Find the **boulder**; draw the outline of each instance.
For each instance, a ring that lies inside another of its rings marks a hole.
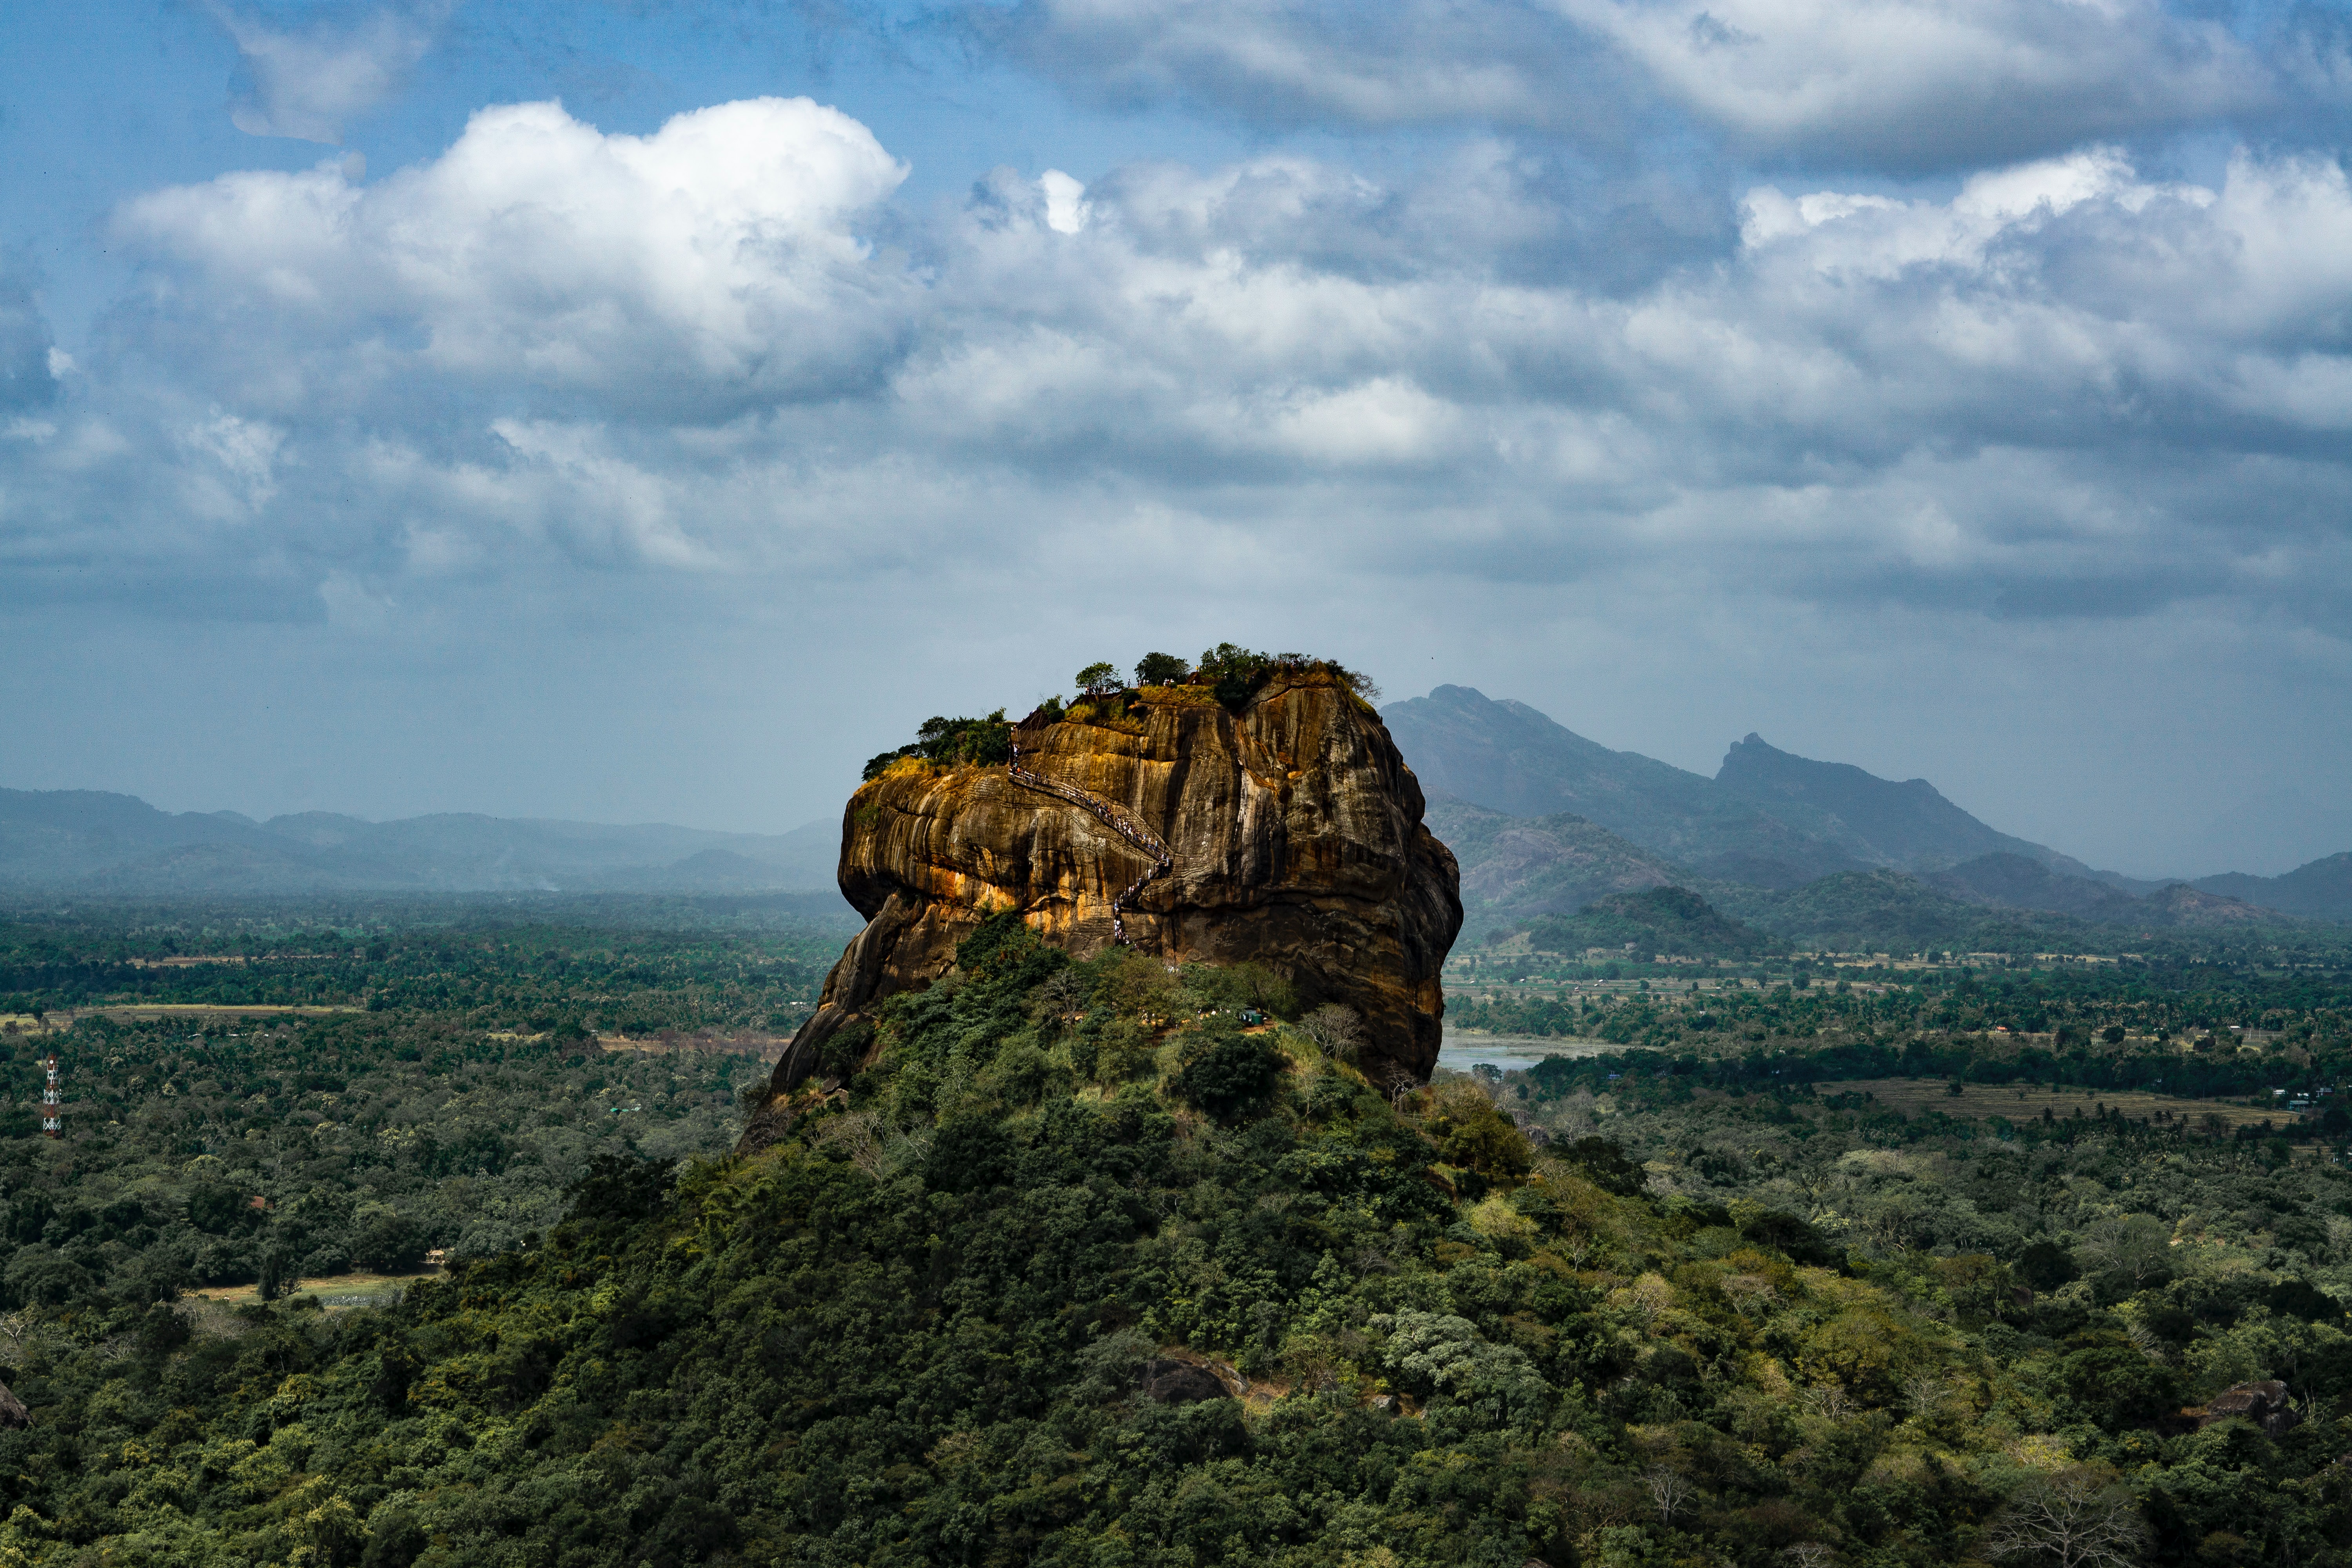
[[[780,1100],[812,1076],[835,1036],[871,1022],[888,995],[929,986],[951,968],[957,945],[988,916],[1008,909],[1075,958],[1097,954],[1113,942],[1115,912],[1131,946],[1167,963],[1258,962],[1286,978],[1304,1008],[1337,1002],[1362,1016],[1361,1066],[1378,1082],[1427,1079],[1439,1050],[1443,1001],[1439,970],[1463,920],[1455,858],[1423,824],[1424,796],[1374,709],[1331,673],[1313,668],[1278,675],[1231,709],[1200,687],[1151,688],[1125,695],[1106,720],[1080,722],[1034,714],[1013,731],[1022,766],[1047,787],[1025,783],[1006,766],[901,764],[860,786],[845,806],[838,883],[868,922],[827,977],[819,1005],[777,1064],[770,1091]],[[1137,840],[1163,840],[1171,863],[1150,879],[1158,858]],[[1124,817],[1137,832],[1122,834],[1108,818]]]
[[[2182,1415],[2193,1418],[2199,1429],[2226,1419],[2244,1419],[2261,1427],[2268,1436],[2278,1436],[2300,1424],[2301,1417],[2291,1406],[2288,1387],[2279,1380],[2263,1380],[2235,1384],[2212,1397],[2204,1405],[2183,1410]]]
[[[1160,1404],[1178,1405],[1231,1397],[1228,1390],[1214,1373],[1202,1365],[1176,1360],[1157,1359],[1145,1363],[1140,1387],[1145,1396]]]

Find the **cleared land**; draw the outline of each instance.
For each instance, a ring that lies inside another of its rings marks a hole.
[[[2040,1119],[2046,1107],[2053,1117],[2092,1116],[2100,1106],[2133,1120],[2157,1120],[2158,1110],[2201,1128],[2209,1116],[2220,1117],[2231,1129],[2268,1120],[2282,1131],[2294,1125],[2297,1118],[2282,1106],[2259,1107],[2240,1102],[2178,1097],[2137,1091],[2087,1089],[2011,1084],[1967,1084],[1961,1096],[1950,1096],[1944,1079],[1885,1079],[1823,1082],[1814,1086],[1818,1095],[1857,1092],[1872,1095],[1878,1104],[1913,1116],[1932,1109],[1953,1116],[1982,1119],[1998,1115],[2014,1121]]]
[[[440,1269],[430,1269],[409,1275],[390,1276],[363,1272],[301,1279],[286,1293],[289,1296],[314,1296],[327,1310],[391,1305],[405,1289],[422,1280],[444,1277]],[[194,1289],[187,1292],[191,1298],[226,1307],[233,1307],[255,1301],[258,1293],[257,1285],[246,1285]]]

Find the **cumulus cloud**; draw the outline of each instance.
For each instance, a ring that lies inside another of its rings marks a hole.
[[[877,263],[856,226],[906,174],[861,123],[807,100],[757,99],[678,115],[651,136],[605,135],[549,102],[483,110],[442,157],[370,185],[335,161],[303,174],[247,173],[152,193],[124,206],[116,231],[152,258],[149,330],[241,401],[288,409],[343,398],[359,405],[420,374],[534,393],[558,405],[572,396],[675,416],[724,417],[751,404],[830,394],[869,381],[891,353],[903,314],[904,280]]]
[[[108,361],[114,392],[0,454],[16,476],[0,527],[29,582],[64,559],[182,556],[254,581],[387,593],[547,566],[751,583],[893,578],[936,584],[1025,560],[1078,572],[1118,537],[1166,584],[1213,586],[1237,559],[1294,574],[1336,557],[1407,594],[1436,574],[1494,584],[1593,583],[1657,572],[1818,607],[1894,603],[2024,623],[2137,616],[2221,597],[2341,638],[2352,560],[2339,520],[2351,499],[2352,188],[2333,159],[2243,152],[2210,184],[2147,177],[2113,146],[1987,169],[1935,195],[1790,181],[1754,184],[1725,219],[1720,253],[1618,287],[1508,261],[1570,231],[1547,163],[1485,140],[1398,180],[1287,153],[1213,168],[1137,164],[1095,180],[997,170],[961,212],[923,218],[887,205],[904,170],[856,121],[800,100],[699,110],[644,138],[604,135],[547,103],[484,110],[440,158],[368,184],[340,168],[236,175],[141,197],[118,220],[148,258],[144,290]],[[887,228],[912,259],[887,258],[867,236]]]
[[[980,26],[1016,56],[1083,94],[1119,103],[1174,100],[1208,104],[1252,121],[1381,126],[1469,122],[1614,142],[1653,121],[1669,105],[1758,153],[1829,156],[1872,167],[1915,171],[2033,155],[2091,140],[2197,124],[2264,106],[2295,79],[2333,80],[2341,50],[2306,27],[2262,58],[2212,20],[2171,13],[2158,0],[1495,0],[1354,7],[1308,0],[1024,0],[1007,13],[984,12]]]
[[[399,91],[408,73],[429,48],[456,0],[425,0],[363,10],[339,6],[311,11],[298,26],[279,26],[265,11],[214,1],[212,12],[236,44],[241,60],[231,106],[232,123],[246,133],[340,144],[347,122]]]

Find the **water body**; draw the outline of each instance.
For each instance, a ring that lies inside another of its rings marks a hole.
[[[1504,1071],[1523,1070],[1549,1057],[1589,1057],[1630,1048],[1594,1039],[1458,1032],[1448,1026],[1443,1034],[1438,1067],[1465,1072],[1479,1065],[1491,1065]]]

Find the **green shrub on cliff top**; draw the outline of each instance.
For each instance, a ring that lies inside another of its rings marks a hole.
[[[1002,766],[1011,759],[1011,724],[1002,708],[981,719],[933,717],[920,725],[916,741],[896,750],[878,754],[866,763],[861,780],[872,781],[902,759],[916,758],[938,767]]]

